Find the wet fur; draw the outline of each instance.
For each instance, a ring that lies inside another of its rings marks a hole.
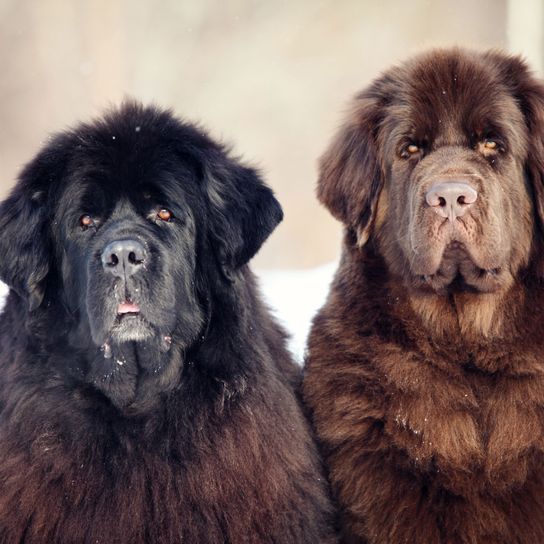
[[[281,219],[281,207],[253,169],[242,166],[201,130],[165,111],[129,103],[101,119],[55,136],[26,167],[10,196],[0,206],[0,278],[12,287],[0,323],[0,542],[51,543],[272,543],[335,542],[325,484],[314,444],[294,393],[299,373],[286,348],[285,335],[261,302],[256,283],[246,264]],[[145,311],[147,336],[141,341],[117,342],[104,325],[115,313],[111,278],[100,264],[100,251],[109,240],[128,235],[138,237],[151,252],[146,269],[129,284]],[[101,226],[83,233],[78,220],[90,207]],[[177,220],[167,224],[156,221],[156,207],[166,205],[172,209]],[[105,357],[104,339],[111,343],[112,357]]]
[[[342,533],[345,542],[376,544],[538,544],[544,542],[544,296],[542,285],[544,137],[544,85],[534,78],[521,60],[497,52],[479,53],[455,50],[429,52],[385,73],[357,97],[347,121],[322,158],[318,194],[322,202],[346,226],[341,261],[327,301],[313,322],[303,388],[327,462],[332,486],[342,512]],[[470,162],[489,181],[481,209],[503,210],[492,224],[484,217],[476,221],[482,235],[481,251],[504,256],[504,275],[486,292],[453,283],[436,290],[425,288],[413,268],[404,242],[412,224],[425,224],[426,216],[417,216],[411,224],[405,218],[406,209],[426,213],[405,198],[415,183],[423,183],[433,168],[442,174],[450,168],[457,174]],[[493,103],[496,120],[509,135],[509,150],[502,163],[486,166],[485,159],[475,153],[460,123],[480,117],[489,121],[489,104]],[[436,135],[428,154],[408,170],[398,160],[395,131],[415,113],[415,124]],[[506,235],[495,249],[496,239],[484,237],[497,228]],[[457,111],[472,113],[455,117]]]

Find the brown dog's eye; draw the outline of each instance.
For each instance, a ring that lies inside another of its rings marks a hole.
[[[79,223],[80,221],[80,226],[85,230],[89,228],[90,227],[95,226],[95,222],[93,218],[89,215],[85,214],[80,217]]]
[[[402,149],[401,156],[403,158],[409,158],[414,156],[420,152],[421,150],[420,146],[417,145],[412,143],[407,145]]]
[[[157,215],[162,221],[166,221],[166,222],[170,221],[173,217],[173,213],[170,210],[166,209],[161,209],[157,214]]]
[[[482,140],[477,144],[477,150],[485,157],[493,157],[503,150],[501,146],[498,141],[490,138],[486,138]]]
[[[488,149],[493,150],[497,148],[497,142],[493,141],[495,140],[486,139],[484,142],[484,147]]]

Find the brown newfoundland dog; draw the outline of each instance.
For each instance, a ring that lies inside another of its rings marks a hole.
[[[65,544],[238,544],[335,542],[324,481],[311,435],[293,390],[299,374],[285,347],[285,335],[264,306],[247,263],[283,217],[279,203],[255,170],[242,165],[198,128],[156,108],[129,103],[100,119],[55,136],[24,170],[10,197],[0,205],[0,277],[11,289],[0,323],[0,543]]]
[[[321,160],[318,197],[345,226],[342,260],[327,302],[314,320],[303,392],[325,452],[334,491],[341,509],[345,542],[385,544],[544,544],[544,287],[542,283],[544,247],[544,88],[520,59],[495,52],[480,54],[456,49],[429,52],[385,73],[355,98],[348,119]]]

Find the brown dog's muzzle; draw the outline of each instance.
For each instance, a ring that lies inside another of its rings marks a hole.
[[[499,288],[502,281],[502,270],[511,247],[506,231],[505,200],[494,173],[488,171],[474,159],[472,151],[447,149],[438,151],[429,156],[427,162],[423,161],[412,186],[417,197],[411,199],[412,207],[408,216],[408,236],[403,241],[413,276],[413,287],[443,292],[453,284],[453,288],[489,292]]]
[[[458,181],[447,181],[435,183],[426,194],[425,199],[428,205],[440,216],[448,218],[452,221],[459,217],[463,216],[468,209],[477,200],[478,194],[476,190],[470,185],[464,182]]]

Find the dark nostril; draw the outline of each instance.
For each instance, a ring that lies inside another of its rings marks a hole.
[[[466,205],[465,198],[465,197],[466,196],[462,195],[458,197],[457,202],[458,204],[462,205]]]
[[[134,251],[130,251],[128,255],[128,260],[130,264],[135,265],[139,265],[143,263],[143,252]]]
[[[439,205],[441,207],[445,207],[446,205],[446,200],[442,197],[438,197]]]
[[[110,257],[109,262],[106,263],[110,266],[115,266],[117,265],[119,261],[118,257],[114,254],[111,254]]]

